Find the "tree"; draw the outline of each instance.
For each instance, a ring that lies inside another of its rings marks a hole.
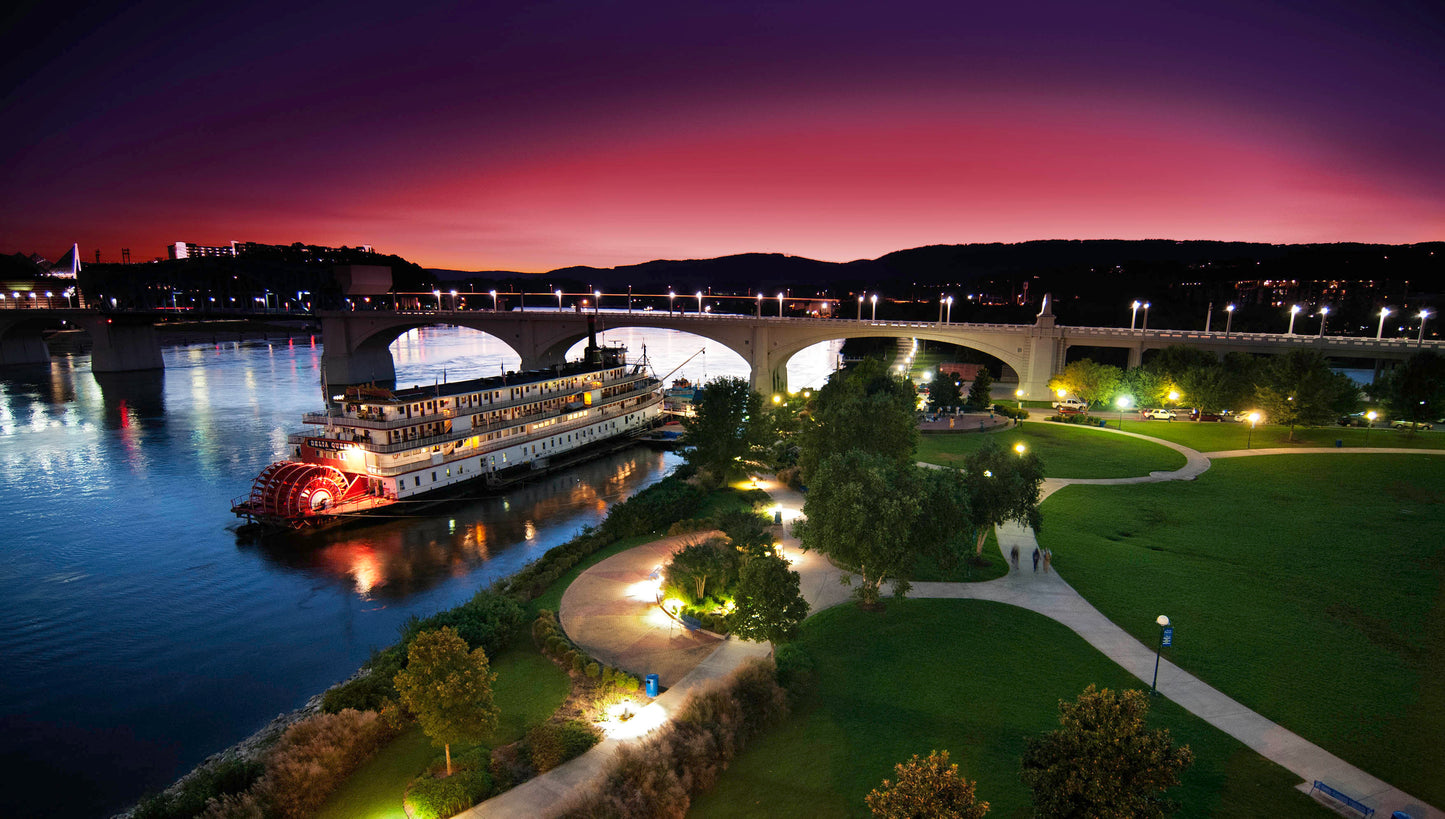
[[[874,816],[883,819],[980,819],[989,811],[989,803],[976,800],[975,783],[959,774],[957,764],[949,764],[949,752],[932,752],[926,760],[915,754],[909,762],[895,765],[896,782],[885,779],[881,786],[870,792],[865,799]]]
[[[415,716],[426,734],[445,748],[447,775],[451,775],[450,743],[479,740],[497,727],[499,712],[493,701],[492,684],[497,676],[491,672],[486,652],[480,647],[468,653],[466,642],[448,626],[438,630],[419,633],[408,649],[408,665],[394,676],[394,684],[403,706]]]
[[[775,544],[776,539],[769,521],[756,512],[742,509],[731,509],[718,516],[717,526],[727,535],[733,547],[748,558],[760,555],[776,555]]]
[[[1042,461],[1035,453],[1029,452],[1021,455],[1004,449],[994,441],[966,456],[963,467],[969,491],[968,512],[970,522],[976,529],[975,555],[981,556],[987,533],[1003,522],[1017,521],[1035,530],[1041,527],[1040,499],[1043,470]]]
[[[1123,372],[1119,389],[1135,398],[1138,406],[1162,406],[1168,403],[1171,389],[1178,391],[1178,385],[1152,369],[1145,367],[1136,367]]]
[[[956,469],[920,469],[917,474],[921,483],[922,512],[913,526],[914,539],[920,553],[932,555],[941,569],[950,573],[966,555],[974,534],[970,513],[971,491],[964,473]]]
[[[1027,739],[1021,778],[1032,790],[1036,815],[1043,817],[1100,817],[1106,819],[1168,816],[1176,807],[1160,793],[1179,782],[1179,774],[1194,761],[1189,746],[1175,747],[1168,730],[1146,730],[1145,719],[1150,704],[1144,692],[1135,689],[1119,692],[1090,686],[1072,703],[1060,701],[1060,729]]]
[[[741,459],[749,453],[754,444],[760,443],[767,433],[762,399],[743,378],[727,377],[712,380],[698,390],[693,403],[695,414],[684,421],[689,449],[683,454],[687,461],[720,481],[742,473]]]
[[[1262,369],[1260,382],[1256,388],[1256,398],[1270,423],[1290,427],[1289,441],[1293,439],[1295,425],[1317,426],[1332,422],[1341,415],[1352,413],[1359,404],[1359,388],[1346,376],[1332,371],[1323,355],[1313,350],[1294,350],[1270,360]]]
[[[1376,391],[1392,419],[1412,422],[1433,421],[1445,415],[1445,358],[1433,351],[1423,351],[1415,355],[1384,375],[1377,383]]]
[[[809,606],[800,593],[800,574],[790,569],[787,561],[775,555],[760,555],[750,558],[742,567],[736,599],[736,608],[730,617],[730,625],[733,634],[743,639],[759,641],[765,640],[773,644],[790,641],[796,638],[801,624],[808,614]]]
[[[987,408],[991,402],[990,390],[993,380],[988,368],[980,367],[970,387],[966,404],[975,408]]]
[[[876,605],[882,580],[896,575],[915,553],[914,526],[922,511],[917,466],[903,464],[878,453],[854,450],[828,456],[817,468],[804,504],[805,519],[795,528],[804,549],[818,551],[859,574],[858,596],[865,605]],[[895,580],[894,592],[901,596],[908,589],[907,581]]]
[[[835,372],[816,396],[816,407],[812,422],[801,435],[802,451],[799,462],[804,482],[812,485],[817,467],[830,456],[851,450],[858,450],[879,454],[900,466],[911,462],[919,435],[915,413],[917,396],[911,381],[893,374],[879,359],[869,358],[852,367]]]
[[[1050,379],[1048,386],[1051,391],[1064,390],[1085,401],[1089,408],[1105,405],[1118,389],[1123,374],[1118,367],[1098,363],[1088,359],[1081,359],[1067,365],[1062,373]]]
[[[732,575],[737,570],[738,552],[719,538],[711,538],[705,541],[690,544],[677,551],[664,569],[664,582],[669,587],[681,591],[690,589],[695,595],[690,602],[699,603],[705,599],[710,580],[714,582],[714,588],[726,586]]]
[[[961,406],[963,402],[956,374],[943,372],[941,368],[936,370],[930,383],[929,404],[931,409],[936,412],[941,411],[945,408]]]

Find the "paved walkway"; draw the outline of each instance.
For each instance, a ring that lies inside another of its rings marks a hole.
[[[637,598],[634,589],[684,538],[669,538],[607,559],[585,571],[563,596],[560,618],[569,635],[592,654],[636,673],[675,673],[679,680],[633,720],[643,730],[662,724],[693,690],[724,677],[747,658],[767,655],[766,646],[732,639],[709,644],[695,637],[683,642],[662,621],[652,622],[656,608]],[[1158,662],[1158,691],[1164,696],[1302,778],[1301,791],[1318,779],[1376,808],[1379,818],[1401,810],[1415,819],[1445,819],[1445,814],[1262,717],[1166,660]],[[918,598],[989,600],[1032,610],[1064,624],[1145,684],[1153,679],[1155,652],[1103,616],[1055,572],[1030,571],[1030,556],[1038,544],[1032,529],[1012,524],[996,527],[999,550],[1006,560],[1010,549],[1018,545],[1022,569],[985,583],[914,582],[911,596]],[[612,738],[564,765],[460,814],[458,818],[555,816],[568,798],[601,777],[620,746],[632,738]],[[1171,480],[1192,480],[1208,469],[1211,458],[1274,454],[1343,453],[1445,454],[1443,450],[1328,448],[1238,450],[1204,454],[1174,443],[1134,433],[1095,428],[1099,432],[1143,438],[1178,450],[1187,458],[1182,469],[1140,477],[1113,479],[1047,479],[1042,490],[1045,497],[1069,485],[1120,485]],[[804,553],[790,533],[782,539],[783,551],[801,576],[801,589],[813,613],[851,599],[851,589],[840,582],[844,573],[815,553]],[[767,480],[760,485],[777,501],[788,523],[801,512],[803,500],[799,493]],[[686,662],[698,663],[691,671],[681,673]]]

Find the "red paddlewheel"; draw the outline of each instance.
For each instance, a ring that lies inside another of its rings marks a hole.
[[[348,495],[353,483],[346,474],[333,467],[315,464],[284,461],[271,464],[254,481],[248,506],[257,514],[294,521],[316,514],[343,500]]]

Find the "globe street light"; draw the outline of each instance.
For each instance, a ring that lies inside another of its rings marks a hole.
[[[1377,340],[1382,339],[1383,326],[1385,319],[1392,311],[1387,307],[1382,307],[1380,311],[1380,319],[1379,326],[1377,330]]]
[[[1149,301],[1142,304],[1143,314],[1140,330],[1143,332],[1147,332],[1148,315],[1150,306]]]
[[[1247,436],[1247,450],[1252,448],[1252,434],[1260,417],[1259,412],[1252,412],[1247,416],[1247,420],[1250,422],[1250,430]]]
[[[941,293],[939,304],[939,312],[938,323],[941,324],[943,323],[943,318],[944,302],[945,296]]]
[[[1373,426],[1374,422],[1378,416],[1377,412],[1373,410],[1367,412],[1365,416],[1367,421],[1365,440],[1365,446],[1368,446],[1369,433]]]
[[[861,321],[861,308],[864,302],[865,298],[863,295],[858,295],[858,305],[857,320]]]
[[[1013,449],[1019,456],[1023,456],[1026,452],[1027,448],[1025,444],[1020,442],[1015,445]]]
[[[563,296],[563,292],[559,289],[554,292],[558,300],[558,308],[559,314],[562,310]]]
[[[1296,317],[1301,310],[1301,307],[1297,304],[1291,306],[1290,311],[1290,316],[1289,327],[1287,334],[1293,335],[1293,328]]]
[[[1116,399],[1116,404],[1119,414],[1118,429],[1122,432],[1122,415],[1126,408],[1131,404],[1132,400],[1130,396],[1124,395],[1126,396],[1121,396]]]
[[[669,299],[669,316],[673,316],[673,304],[675,297],[676,293],[670,290],[668,295]]]
[[[1321,320],[1319,336],[1322,339],[1325,328],[1327,317],[1329,310],[1328,306],[1322,306],[1319,312]]]
[[[876,321],[876,309],[878,298],[876,294],[870,296],[872,308],[871,321]]]
[[[600,310],[600,300],[602,295],[600,290],[594,290],[594,315],[598,314]]]
[[[498,292],[494,289],[489,291],[490,295],[493,300],[493,310],[495,313],[498,309]]]
[[[1226,307],[1227,318],[1225,336],[1227,339],[1229,336],[1232,324],[1232,317],[1236,308],[1234,304],[1230,303]]]
[[[700,316],[703,312],[703,295],[702,291],[696,291],[696,297],[698,301],[698,310]]]
[[[1136,326],[1138,308],[1142,307],[1140,301],[1134,300],[1131,305],[1131,321],[1130,330],[1133,331]]]
[[[947,309],[946,310],[945,323],[951,323],[951,306],[953,302],[953,297],[949,295],[946,300]]]
[[[442,303],[441,292],[435,288],[433,292],[437,302],[437,309],[439,312],[442,308]]]
[[[757,295],[756,315],[757,319],[761,317],[761,302],[763,297],[760,291]]]
[[[1157,695],[1157,682],[1160,654],[1167,638],[1172,645],[1172,631],[1169,618],[1165,615],[1161,615],[1156,618],[1156,623],[1161,627],[1159,646],[1156,650],[1156,665],[1150,691],[1151,696]]]
[[[1430,315],[1429,310],[1423,309],[1422,310],[1419,315],[1421,322],[1418,341],[1416,342],[1419,344],[1423,344],[1423,338],[1426,320]]]
[[[784,305],[785,293],[781,291],[778,295],[779,307],[779,317],[782,318],[784,314]]]

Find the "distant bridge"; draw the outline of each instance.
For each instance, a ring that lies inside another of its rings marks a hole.
[[[1333,358],[1402,360],[1422,349],[1445,351],[1445,342],[1350,337],[1060,326],[1047,303],[1033,324],[995,324],[799,317],[775,317],[638,310],[594,312],[538,309],[523,311],[465,310],[370,310],[321,312],[325,377],[332,386],[394,381],[395,371],[388,345],[407,331],[425,326],[450,325],[478,330],[499,339],[519,355],[523,369],[545,368],[562,361],[568,350],[587,337],[588,319],[597,319],[600,329],[657,328],[678,330],[720,343],[749,362],[752,387],[762,392],[787,390],[787,362],[798,352],[817,343],[850,338],[913,338],[975,349],[995,357],[1016,375],[1024,398],[1045,399],[1048,379],[1062,370],[1069,347],[1084,346],[1126,349],[1129,366],[1138,366],[1145,351],[1182,343],[1220,355],[1230,352],[1277,354],[1293,349],[1313,349]],[[50,357],[40,333],[63,318],[92,335],[94,372],[114,372],[163,368],[155,324],[176,314],[163,311],[114,312],[62,309],[0,310],[0,366],[47,363]],[[225,316],[280,319],[304,317],[296,313],[254,310]]]

